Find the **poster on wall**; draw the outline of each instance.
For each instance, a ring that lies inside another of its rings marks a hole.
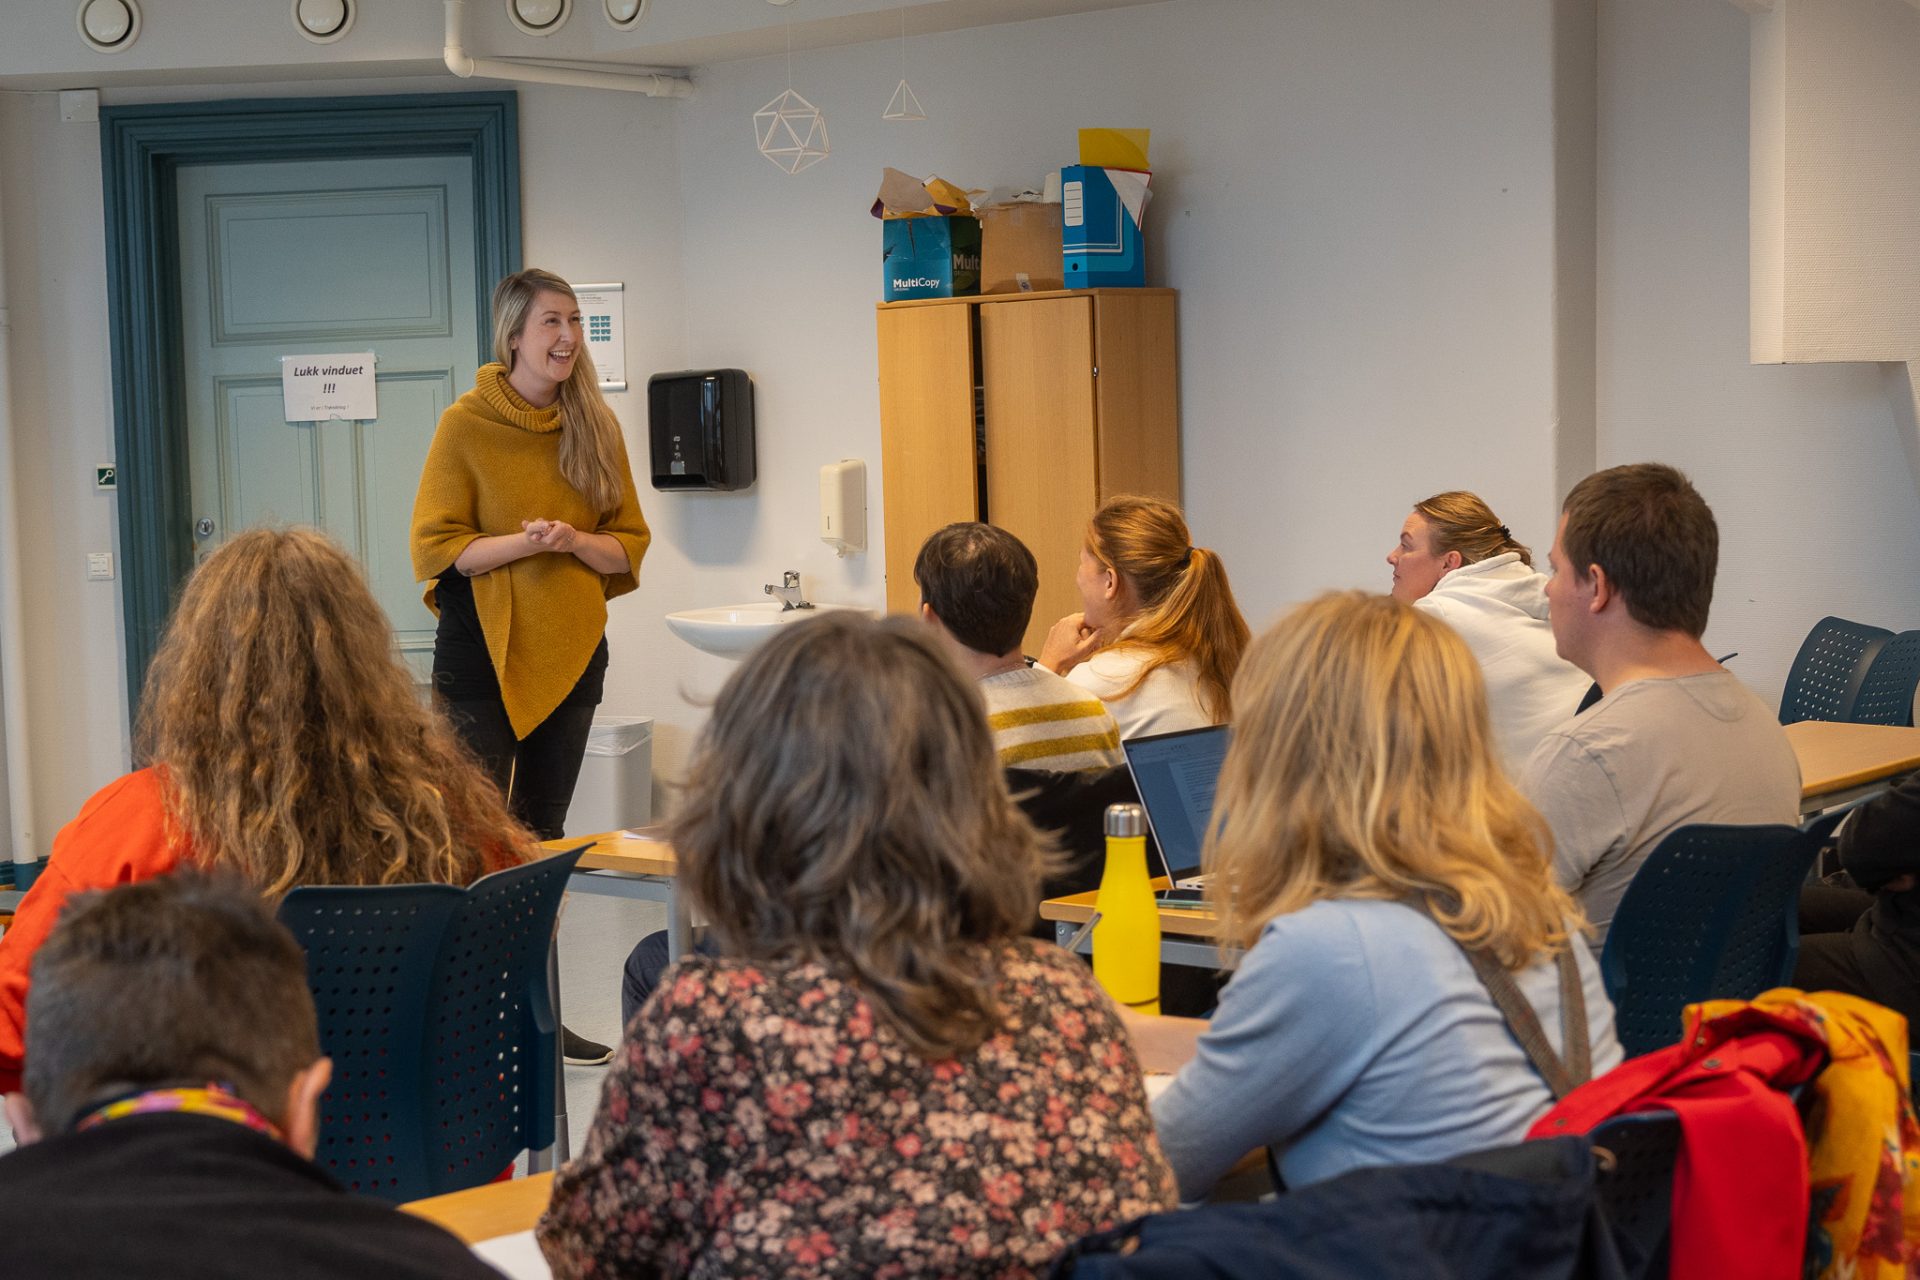
[[[376,355],[370,351],[347,353],[281,356],[285,420],[289,422],[323,421],[333,419],[370,421],[377,418],[375,375]]]
[[[575,293],[580,306],[589,351],[598,374],[600,388],[604,391],[626,391],[628,387],[626,371],[624,333],[624,283],[575,285]]]

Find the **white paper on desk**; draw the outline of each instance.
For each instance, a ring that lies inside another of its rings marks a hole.
[[[665,823],[636,828],[622,829],[621,838],[657,842],[668,841],[668,829]]]
[[[1165,1072],[1152,1072],[1144,1075],[1143,1082],[1145,1093],[1150,1101],[1156,1099],[1170,1087],[1175,1078],[1174,1074]]]
[[[501,1272],[511,1280],[551,1280],[551,1271],[538,1247],[532,1230],[483,1241],[472,1246],[473,1253],[483,1261]]]

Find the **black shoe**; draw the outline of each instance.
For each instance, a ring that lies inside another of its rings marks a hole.
[[[562,1025],[562,1049],[564,1061],[569,1065],[590,1066],[605,1065],[611,1061],[612,1049],[607,1045],[592,1041]]]

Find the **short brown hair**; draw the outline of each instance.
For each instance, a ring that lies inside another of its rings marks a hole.
[[[185,871],[72,898],[33,960],[26,1009],[24,1089],[44,1133],[59,1133],[117,1092],[222,1082],[271,1119],[280,1120],[292,1078],[319,1058],[317,1023],[302,950],[257,894],[235,876]]]
[[[710,921],[722,953],[758,962],[818,960],[859,986],[911,1050],[932,1061],[968,1052],[1000,1029],[1001,1013],[992,995],[991,945],[1024,933],[1033,925],[1048,847],[1010,799],[978,694],[925,628],[905,618],[876,620],[838,611],[785,627],[748,657],[723,688],[689,766],[683,806],[669,829],[689,898]]]
[[[1566,520],[1559,544],[1568,568],[1584,581],[1593,564],[1604,570],[1611,585],[1621,592],[1630,616],[1645,627],[1703,635],[1708,621],[1717,566],[1718,530],[1712,511],[1684,474],[1665,463],[1641,463],[1616,467],[1589,475],[1573,488],[1562,507]]]
[[[1506,525],[1500,522],[1486,502],[1473,492],[1455,490],[1440,493],[1414,504],[1413,510],[1424,518],[1429,528],[1430,550],[1437,556],[1451,551],[1460,552],[1463,564],[1475,564],[1505,553],[1516,553],[1521,563],[1532,567],[1531,549],[1516,540]]]
[[[981,522],[955,522],[930,535],[920,549],[912,572],[923,601],[952,636],[970,650],[997,657],[1018,648],[1030,621],[1038,584],[1037,562],[1029,549],[1013,533]]]

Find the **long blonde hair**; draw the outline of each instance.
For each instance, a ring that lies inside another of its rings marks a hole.
[[[1234,687],[1236,718],[1202,858],[1227,939],[1249,947],[1269,920],[1329,898],[1396,899],[1426,897],[1442,927],[1466,948],[1485,950],[1511,970],[1568,945],[1569,929],[1582,927],[1577,907],[1550,875],[1551,837],[1543,820],[1510,782],[1495,758],[1482,676],[1471,653],[1448,626],[1391,597],[1332,592],[1293,610],[1251,646]]]
[[[622,502],[625,449],[619,423],[600,391],[596,367],[584,345],[576,354],[570,374],[559,390],[559,468],[565,480],[603,516],[614,512]],[[556,274],[537,268],[528,268],[501,279],[493,293],[493,358],[511,372],[517,359],[511,340],[521,333],[534,300],[541,291],[557,292],[578,303],[572,287]]]
[[[1428,522],[1431,552],[1438,557],[1450,551],[1459,551],[1464,564],[1474,564],[1508,552],[1517,553],[1522,564],[1533,565],[1530,549],[1513,537],[1507,526],[1501,523],[1484,500],[1472,492],[1455,490],[1440,493],[1414,504],[1413,510]]]
[[[1110,499],[1097,510],[1087,527],[1086,550],[1101,564],[1126,581],[1140,607],[1137,615],[1121,621],[1128,633],[1112,643],[1142,652],[1146,660],[1134,682],[1117,696],[1126,697],[1155,669],[1185,660],[1195,664],[1203,705],[1217,724],[1229,719],[1232,682],[1250,638],[1249,629],[1235,601],[1223,564],[1213,551],[1191,545],[1187,524],[1176,506],[1157,499],[1122,494]]]
[[[271,899],[303,884],[468,883],[482,873],[489,852],[495,862],[523,855],[532,839],[509,818],[499,793],[441,720],[415,693],[408,671],[394,658],[388,622],[352,558],[314,529],[259,529],[243,532],[210,554],[189,579],[148,673],[137,729],[144,759],[161,768],[169,832],[197,865],[235,870]]]
[[[912,1050],[931,1061],[964,1054],[1001,1029],[1002,1015],[993,994],[992,944],[1023,934],[1032,924],[1051,850],[1009,798],[976,688],[957,671],[922,626],[904,617],[877,621],[848,612],[829,613],[782,630],[748,657],[722,690],[689,765],[684,805],[670,827],[683,885],[728,955],[758,961],[818,961],[856,985]]]

